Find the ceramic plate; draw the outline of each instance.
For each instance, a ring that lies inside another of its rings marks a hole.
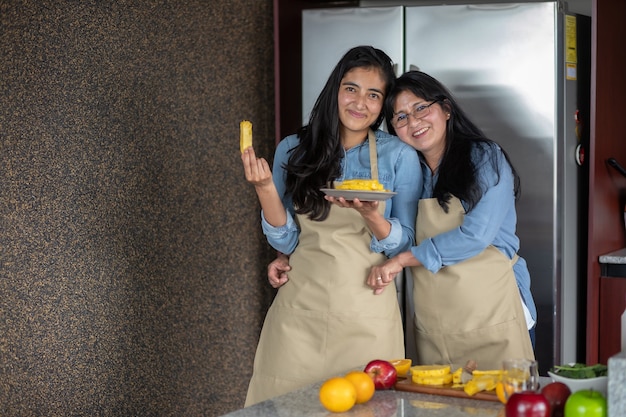
[[[397,194],[396,192],[371,191],[357,190],[350,190],[334,189],[322,188],[321,191],[328,195],[336,198],[341,197],[345,198],[347,200],[359,199],[361,201],[383,201],[388,199]]]

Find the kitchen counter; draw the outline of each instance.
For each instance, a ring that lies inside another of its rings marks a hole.
[[[601,255],[599,258],[599,262],[601,263],[622,264],[626,264],[626,248],[621,249],[605,255]]]
[[[601,275],[604,277],[611,277],[626,278],[626,247],[621,249],[604,255],[599,256],[599,261],[601,268]]]
[[[377,391],[372,399],[367,403],[354,406],[351,410],[345,413],[330,413],[320,403],[318,397],[321,382],[304,388],[225,415],[231,417],[258,417],[263,416],[290,417],[294,416],[307,417],[330,417],[334,416],[351,417],[426,417],[464,417],[468,416],[479,417],[504,417],[504,406],[499,402],[460,398],[392,390],[384,391]],[[540,377],[540,382],[542,386],[550,382],[550,378]]]

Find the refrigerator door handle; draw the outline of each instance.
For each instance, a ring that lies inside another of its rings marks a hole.
[[[611,166],[617,170],[619,172],[625,177],[626,177],[626,171],[619,163],[615,158],[608,158],[606,162]]]

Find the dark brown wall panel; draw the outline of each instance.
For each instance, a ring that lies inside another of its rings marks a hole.
[[[73,1],[0,1],[0,321],[0,416],[60,415],[219,415],[242,407],[258,335],[265,312],[273,294],[266,280],[266,265],[273,255],[260,231],[258,203],[252,187],[244,182],[238,146],[239,121],[246,117],[254,122],[255,145],[259,153],[270,156],[274,145],[272,0],[192,0],[183,2]]]

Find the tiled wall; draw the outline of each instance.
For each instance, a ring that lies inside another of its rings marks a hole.
[[[252,187],[244,182],[238,147],[238,122],[244,117],[254,121],[255,149],[270,156],[274,141],[272,0],[106,1],[8,1],[0,2],[0,416],[139,415],[216,416],[242,406],[263,316],[273,294],[265,278],[266,265],[273,255],[260,232],[258,206]]]

